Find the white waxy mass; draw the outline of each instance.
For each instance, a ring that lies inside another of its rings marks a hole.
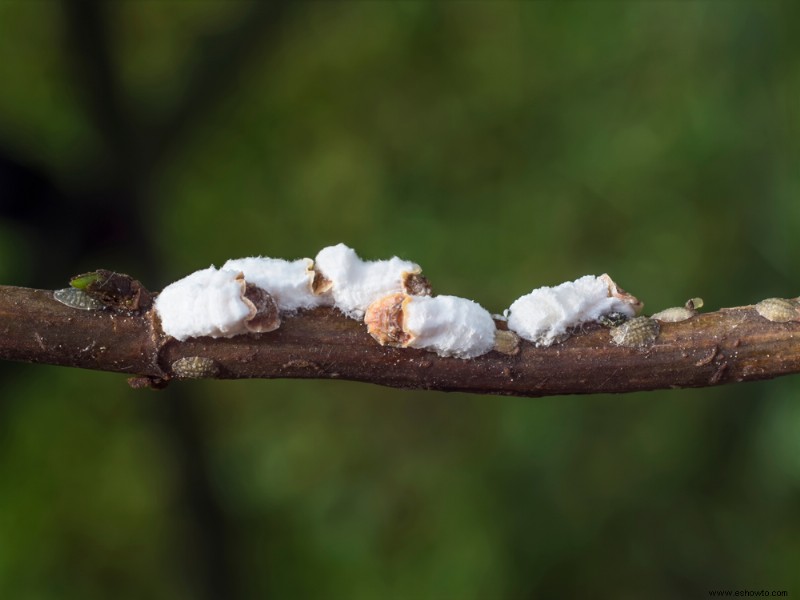
[[[229,260],[221,268],[243,273],[246,281],[266,290],[275,300],[280,311],[286,313],[291,313],[301,309],[309,309],[324,305],[330,304],[330,299],[325,295],[315,295],[312,290],[315,273],[313,269],[313,260],[306,258],[291,261],[265,257],[249,257]]]
[[[271,331],[280,325],[280,315],[321,306],[333,306],[349,317],[364,320],[371,335],[381,344],[425,349],[446,357],[473,358],[494,350],[517,352],[517,335],[540,346],[548,346],[567,337],[569,329],[614,313],[630,319],[643,307],[636,298],[618,287],[607,275],[584,277],[552,287],[538,288],[516,300],[506,312],[509,332],[502,332],[514,340],[513,348],[504,350],[508,344],[499,344],[494,320],[488,311],[472,300],[451,296],[429,296],[430,288],[418,264],[395,257],[388,260],[364,261],[348,246],[340,244],[322,249],[314,259],[287,260],[264,257],[252,257],[228,260],[220,270],[212,267],[198,271],[166,287],[156,299],[155,306],[165,333],[180,340],[200,336],[223,337]]]
[[[382,345],[418,348],[435,352],[439,355],[463,358],[473,358],[489,352],[494,347],[496,328],[491,314],[474,301],[454,296],[414,296],[398,292],[380,299],[368,307],[365,318],[369,333]]]
[[[460,358],[473,358],[489,352],[493,348],[496,328],[490,313],[477,303],[471,300],[453,296],[441,295],[436,297],[422,296],[415,296],[406,304],[404,312],[404,328],[410,336],[408,347],[421,348],[433,351],[442,356],[452,356]]]
[[[242,273],[238,271],[210,267],[198,271],[167,286],[156,298],[155,308],[160,318],[162,328],[165,333],[182,341],[192,337],[206,336],[215,337],[231,337],[243,333],[268,331],[276,328],[279,322],[273,321],[265,327],[260,319],[256,319],[259,308],[249,299],[245,297],[246,283]]]
[[[408,275],[422,272],[420,266],[415,263],[395,257],[388,260],[372,261],[362,261],[354,250],[343,244],[339,244],[321,249],[315,260],[315,268],[328,282],[321,290],[330,294],[334,302],[334,306],[351,318],[362,319],[368,306],[377,300],[388,295],[404,291],[404,281]]]
[[[523,338],[540,346],[548,346],[564,338],[568,329],[584,323],[596,321],[601,317],[613,313],[619,313],[632,318],[643,306],[636,298],[617,287],[608,275],[598,276],[589,275],[552,287],[544,287],[538,288],[516,300],[507,311],[509,329],[513,331]]]

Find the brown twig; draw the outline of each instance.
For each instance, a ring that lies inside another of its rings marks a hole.
[[[771,378],[800,371],[800,322],[778,323],[762,318],[750,305],[701,314],[680,323],[664,323],[656,341],[647,348],[630,348],[613,345],[608,329],[593,323],[560,344],[543,349],[522,341],[518,354],[508,355],[495,352],[473,359],[443,358],[423,350],[381,347],[367,334],[365,326],[331,309],[317,309],[286,318],[279,329],[270,333],[242,335],[225,339],[196,338],[181,342],[162,334],[152,311],[134,312],[108,309],[81,311],[55,301],[51,291],[0,286],[0,358],[125,373],[159,384],[186,374],[221,379],[258,378],[339,378],[396,387],[525,396],[637,391],[681,387],[700,387]],[[190,357],[200,357],[200,365],[210,367],[189,372],[172,366],[186,363]]]

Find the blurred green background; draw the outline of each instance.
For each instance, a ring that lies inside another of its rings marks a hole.
[[[99,267],[131,272],[154,290],[198,268],[239,256],[311,257],[323,246],[344,240],[367,259],[397,255],[420,262],[438,292],[471,297],[497,313],[529,289],[606,271],[645,302],[649,314],[702,295],[709,310],[798,293],[800,277],[800,4],[788,2],[409,2],[35,2],[2,0],[0,12],[0,283],[56,288],[73,274]],[[348,382],[270,381],[183,383],[157,393],[130,390],[119,375],[4,362],[0,379],[0,598],[377,598],[452,599],[602,597],[626,599],[706,597],[711,588],[800,589],[800,378],[727,387],[626,395],[523,399],[395,390]]]

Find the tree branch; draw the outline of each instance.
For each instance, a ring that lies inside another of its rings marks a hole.
[[[274,332],[219,339],[195,338],[181,342],[163,335],[152,309],[135,313],[112,309],[80,310],[56,302],[51,291],[0,286],[0,359],[4,359],[126,373],[159,384],[188,373],[172,366],[200,356],[203,369],[187,374],[218,379],[261,378],[338,378],[396,387],[537,397],[556,394],[613,393],[681,387],[700,387],[771,378],[800,371],[800,322],[776,323],[759,316],[751,305],[700,314],[686,321],[662,324],[658,339],[646,349],[614,346],[607,328],[592,323],[562,343],[542,349],[523,341],[515,356],[493,352],[474,359],[443,358],[421,349],[382,347],[371,338],[363,324],[345,317],[333,309],[321,308],[290,317]]]

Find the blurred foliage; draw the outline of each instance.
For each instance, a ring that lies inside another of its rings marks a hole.
[[[200,267],[240,255],[312,256],[323,246],[343,240],[369,259],[398,254],[422,264],[436,291],[472,297],[496,313],[534,287],[607,271],[656,311],[700,294],[708,310],[796,293],[800,272],[800,38],[796,34],[800,5],[788,2],[310,2],[290,4],[223,84],[197,96],[200,117],[156,159],[129,165],[135,194],[115,197],[109,136],[87,98],[98,93],[82,74],[62,2],[0,2],[0,151],[43,174],[63,209],[27,220],[0,218],[0,273],[3,283],[56,282],[97,267],[124,270],[138,264],[153,289]],[[700,597],[713,587],[800,590],[800,412],[797,377],[738,386],[617,396],[523,399],[402,391],[344,382],[271,381],[182,383],[204,452],[195,458],[220,506],[224,551],[233,566],[222,583],[246,597],[371,598]],[[0,373],[0,598],[190,598],[203,588],[203,545],[219,545],[192,518],[179,489],[182,469],[164,407],[178,401],[173,390],[151,394],[128,390],[121,376],[38,366],[6,365]],[[108,2],[109,59],[138,141],[156,136],[163,115],[181,111],[194,73],[235,37],[252,4],[212,2]],[[157,263],[146,263],[139,244],[123,242],[81,251],[71,232],[104,203],[135,202]],[[43,228],[54,213],[65,236],[55,239]]]

